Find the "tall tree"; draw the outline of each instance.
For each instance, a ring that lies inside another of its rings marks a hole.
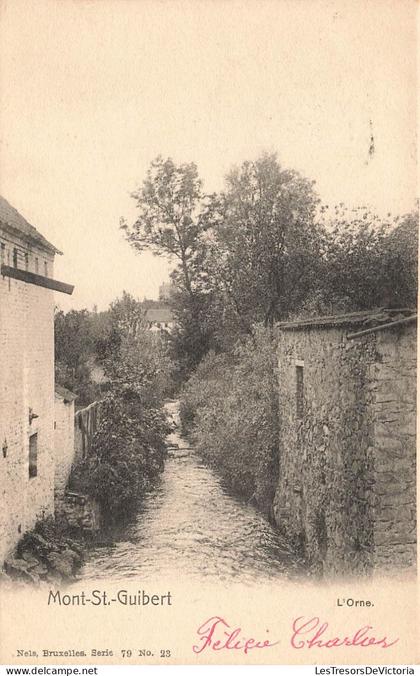
[[[124,290],[121,298],[117,299],[110,304],[109,313],[112,326],[119,330],[121,334],[129,338],[136,338],[140,331],[144,330],[146,325],[146,312],[141,301],[133,297],[131,294]]]
[[[342,310],[372,309],[380,307],[416,307],[417,295],[418,215],[414,212],[401,217],[391,218],[391,213],[384,219],[363,208],[348,210],[343,205],[339,205],[332,210],[324,207],[325,241],[322,279],[320,285],[320,294],[325,306],[333,311]]]
[[[78,311],[72,310],[65,314],[62,310],[56,309],[54,319],[55,341],[55,377],[56,383],[64,386],[75,392],[78,396],[78,405],[86,405],[95,399],[96,391],[91,381],[91,361],[94,350],[94,339],[92,334],[91,315],[87,309]]]
[[[55,359],[65,364],[71,369],[76,370],[86,362],[92,351],[92,342],[90,322],[90,314],[87,309],[79,310],[71,310],[66,314],[61,310],[56,308],[54,319],[55,329]]]
[[[226,178],[226,188],[222,193],[211,198],[203,218],[206,226],[212,228],[214,239],[207,258],[209,265],[209,278],[217,281],[218,289],[223,293],[230,308],[238,317],[243,328],[249,331],[253,323],[260,321],[270,325],[277,319],[287,316],[290,311],[300,304],[316,281],[316,271],[321,255],[321,239],[319,231],[315,224],[315,216],[318,199],[314,191],[313,183],[294,171],[282,168],[274,154],[265,154],[257,160],[243,163],[240,168],[234,168]]]
[[[180,271],[177,280],[191,297],[194,292],[194,272],[196,268],[195,260],[200,232],[199,216],[202,197],[202,183],[195,163],[185,163],[178,166],[169,158],[165,160],[160,156],[152,162],[142,186],[132,194],[139,212],[135,223],[130,226],[122,218],[121,227],[125,232],[128,242],[139,251],[149,249],[157,255],[164,255],[179,261]]]
[[[203,259],[206,251],[202,240],[203,228],[201,217],[203,201],[202,184],[196,165],[192,163],[176,164],[169,158],[165,160],[159,156],[152,162],[142,186],[131,195],[136,201],[138,216],[134,224],[128,225],[126,221],[121,220],[121,226],[125,233],[127,241],[138,251],[149,249],[156,255],[168,257],[175,265],[172,276],[177,292],[172,296],[171,303],[177,322],[177,326],[171,341],[174,358],[178,363],[181,379],[198,363],[207,350],[210,342],[206,324],[205,299],[202,292],[203,280]]]
[[[172,365],[168,352],[167,342],[163,337],[148,330],[143,303],[124,290],[122,296],[111,303],[108,312],[107,333],[101,343],[101,356],[106,375],[113,387],[117,382],[127,393],[134,392],[139,396],[141,401],[160,405],[164,396],[168,393],[171,386]]]

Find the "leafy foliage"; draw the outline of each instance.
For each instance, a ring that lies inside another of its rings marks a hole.
[[[205,195],[194,163],[176,166],[172,160],[159,157],[152,163],[142,187],[133,194],[140,214],[132,226],[123,223],[128,242],[136,249],[150,248],[155,254],[168,256],[175,265],[172,275],[177,291],[171,301],[177,325],[170,339],[171,354],[176,365],[177,381],[184,382],[210,350],[231,352],[238,340],[254,334],[254,326],[259,323],[269,326],[277,321],[296,316],[333,313],[381,307],[415,306],[417,294],[417,217],[415,213],[397,219],[381,218],[363,208],[348,211],[342,204],[330,209],[321,203],[314,189],[314,183],[295,171],[282,167],[275,154],[265,154],[232,169],[226,177],[224,190],[217,194]]]
[[[142,497],[154,478],[163,470],[166,453],[165,437],[169,429],[163,413],[159,409],[144,406],[136,389],[124,384],[124,387],[115,387],[106,396],[101,411],[101,424],[93,439],[91,452],[86,462],[78,467],[73,474],[71,481],[76,486],[85,490],[100,503],[103,514],[107,520],[112,521],[128,515],[131,505]]]
[[[153,162],[142,187],[134,194],[139,212],[137,222],[130,227],[123,223],[129,243],[140,251],[147,247],[159,255],[167,255],[175,263],[172,278],[178,290],[171,300],[178,325],[170,339],[171,354],[176,366],[178,380],[184,383],[181,410],[184,427],[192,436],[203,457],[218,470],[230,487],[269,510],[276,476],[277,430],[274,366],[270,329],[276,321],[294,317],[388,307],[415,307],[417,295],[417,213],[398,218],[381,218],[364,208],[348,211],[343,204],[330,209],[321,204],[311,181],[292,170],[282,167],[275,154],[265,154],[230,170],[220,194],[204,195],[195,164],[175,165],[172,160],[159,158]]]
[[[277,476],[277,456],[278,430],[276,388],[271,331],[260,326],[256,329],[254,338],[249,338],[235,348],[233,355],[208,353],[184,388],[181,397],[181,416],[184,432],[190,435],[203,458],[220,473],[223,479],[232,490],[248,499],[252,499],[266,514],[270,512]]]
[[[169,430],[162,408],[163,400],[170,388],[172,367],[166,342],[161,337],[148,331],[144,316],[145,312],[142,304],[125,291],[121,298],[115,300],[107,313],[102,313],[99,332],[92,331],[90,338],[95,347],[97,359],[101,361],[107,380],[107,390],[102,401],[100,426],[92,441],[90,454],[86,461],[72,472],[71,485],[85,491],[99,501],[106,519],[114,520],[129,513],[129,509],[133,502],[140,499],[153,480],[163,469],[166,452],[165,438]],[[93,322],[94,327],[98,328],[98,323]]]
[[[173,367],[169,355],[169,348],[165,336],[148,331],[147,323],[145,317],[150,301],[140,302],[124,290],[121,297],[114,300],[106,312],[90,312],[86,309],[79,311],[70,311],[66,314],[57,309],[55,315],[55,381],[78,394],[77,405],[82,407],[103,396],[110,385],[108,381],[122,378],[121,370],[125,364],[128,376],[133,383],[134,377],[145,386],[146,380],[149,384],[148,396],[160,400],[171,392]],[[95,382],[94,371],[98,369],[105,374],[101,383]]]
[[[95,352],[95,342],[92,330],[93,313],[85,309],[78,311],[72,310],[65,314],[62,310],[56,309],[54,319],[55,341],[55,379],[56,383],[64,386],[78,395],[77,402],[79,406],[87,405],[100,396],[100,388],[93,382],[91,377],[92,363]]]
[[[213,237],[207,258],[208,266],[208,279],[217,284],[218,295],[222,295],[227,315],[236,315],[239,329],[250,333],[255,322],[271,324],[277,319],[283,318],[304,299],[315,285],[320,258],[322,239],[315,223],[315,212],[318,201],[312,183],[294,171],[282,169],[275,155],[264,155],[255,161],[245,162],[238,168],[234,168],[226,178],[226,189],[220,194],[210,198],[204,220],[213,233]]]
[[[354,210],[350,213],[342,206],[336,207],[333,217],[327,218],[325,214],[328,210],[324,210],[325,231],[325,250],[323,264],[324,275],[319,285],[319,289],[327,303],[331,303],[333,308],[338,300],[347,310],[370,309],[381,307],[417,307],[417,272],[418,234],[417,215],[413,213],[391,220],[390,213],[387,219],[382,219],[364,209]]]
[[[121,299],[117,299],[111,304],[109,312],[110,323],[109,344],[104,341],[103,346],[103,363],[106,375],[109,379],[111,386],[131,389],[136,392],[147,405],[155,405],[160,406],[164,397],[170,394],[172,386],[171,378],[173,369],[165,336],[151,332],[147,328],[143,304],[125,291]]]
[[[152,162],[142,186],[131,195],[136,201],[138,216],[134,224],[129,225],[122,218],[121,225],[127,240],[134,249],[141,251],[147,248],[157,255],[166,256],[176,264],[172,276],[172,280],[177,291],[171,299],[171,303],[177,322],[177,328],[170,342],[174,359],[177,363],[177,378],[182,380],[199,362],[211,345],[211,333],[206,322],[207,298],[203,293],[204,259],[206,252],[202,237],[205,226],[201,219],[203,204],[202,184],[195,163],[177,165],[169,158],[165,160],[159,156]]]
[[[181,383],[185,381],[209,350],[216,348],[213,318],[213,306],[210,297],[197,292],[192,297],[184,292],[179,292],[172,297],[172,308],[175,319],[175,326],[169,337],[169,345],[174,365],[174,377],[175,383]]]
[[[148,247],[157,255],[166,255],[178,259],[182,273],[182,285],[190,295],[194,291],[194,283],[192,271],[197,250],[197,243],[200,231],[200,226],[197,219],[201,198],[201,183],[195,163],[177,165],[169,158],[165,160],[159,156],[152,162],[142,186],[132,195],[140,212],[136,221],[131,227],[122,219],[121,226],[125,231],[127,239],[134,248],[141,251]]]

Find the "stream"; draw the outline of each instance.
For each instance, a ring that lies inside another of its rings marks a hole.
[[[275,578],[295,577],[299,567],[295,557],[281,536],[255,507],[228,493],[213,470],[206,466],[194,450],[180,436],[177,429],[170,435],[169,443],[172,447],[165,464],[165,470],[157,482],[144,498],[136,514],[117,531],[112,533],[112,544],[92,547],[80,574],[82,580],[104,579],[115,581],[129,578],[154,579],[160,578],[202,580],[227,582],[236,581],[250,585]],[[179,425],[178,402],[167,402],[166,407],[167,416]]]

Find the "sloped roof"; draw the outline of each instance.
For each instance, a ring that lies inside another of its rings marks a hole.
[[[27,241],[35,245],[37,245],[53,253],[61,254],[63,252],[60,251],[52,244],[13,207],[10,204],[6,199],[0,196],[0,225],[12,231],[16,232]]]
[[[413,321],[416,316],[416,312],[414,308],[391,309],[380,308],[376,310],[362,311],[336,315],[314,317],[292,321],[280,322],[276,326],[283,330],[296,330],[316,328],[342,327],[349,326],[361,325],[366,328],[400,320],[400,319],[413,317]]]
[[[58,385],[55,385],[55,393],[58,397],[63,399],[65,403],[66,402],[69,402],[74,401],[77,397],[78,396],[66,388],[62,386]]]
[[[146,312],[146,320],[150,322],[165,323],[169,323],[175,321],[171,309],[168,307],[163,307],[161,308],[149,308]]]

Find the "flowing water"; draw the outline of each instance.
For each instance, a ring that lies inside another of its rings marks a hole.
[[[105,579],[113,581],[136,577],[144,580],[154,578],[189,579],[226,582],[234,580],[249,584],[276,577],[288,577],[297,573],[297,564],[286,543],[265,518],[252,506],[227,493],[216,474],[203,463],[198,456],[175,431],[168,440],[173,446],[159,481],[145,497],[133,519],[113,535],[113,545],[93,547],[81,573],[82,579]],[[178,423],[178,402],[170,402],[166,406],[168,416]]]

